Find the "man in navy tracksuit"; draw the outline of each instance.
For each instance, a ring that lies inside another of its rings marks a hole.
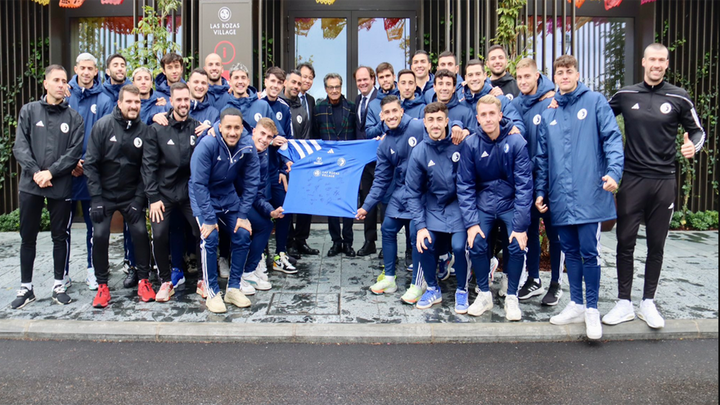
[[[275,208],[271,205],[266,196],[266,187],[268,176],[268,148],[277,134],[277,128],[274,121],[269,118],[262,118],[252,132],[252,138],[258,155],[260,167],[260,181],[257,194],[248,213],[248,218],[251,224],[253,232],[247,259],[242,276],[241,291],[246,295],[252,295],[257,290],[265,291],[271,289],[272,285],[268,280],[266,263],[263,253],[270,237],[273,227],[273,220],[284,218],[282,206]]]
[[[486,95],[477,102],[477,117],[480,129],[477,134],[466,139],[461,150],[457,182],[458,197],[467,233],[469,251],[480,293],[468,311],[469,315],[478,316],[493,307],[488,280],[490,263],[486,236],[499,221],[511,232],[508,245],[509,259],[505,270],[508,278],[508,288],[505,304],[506,320],[517,321],[521,319],[517,290],[523,266],[527,239],[527,231],[530,221],[530,209],[533,199],[532,166],[529,159],[525,139],[519,134],[511,134],[512,123],[503,116],[501,110],[501,101],[493,95]]]
[[[363,219],[372,208],[378,204],[392,187],[392,196],[388,202],[382,227],[382,243],[384,266],[384,276],[369,288],[374,294],[391,293],[397,291],[395,262],[397,255],[397,234],[404,226],[408,234],[412,215],[407,206],[405,180],[408,161],[413,148],[420,142],[424,133],[423,122],[405,115],[400,105],[400,101],[397,96],[389,95],[381,101],[381,112],[384,137],[379,146],[373,184],[362,206],[358,211],[357,219]],[[422,281],[417,284],[413,278],[413,283],[403,299],[406,303],[415,304],[424,291],[421,289]]]
[[[137,86],[140,92],[141,104],[141,110],[140,115],[142,122],[151,126],[156,115],[160,118],[170,109],[169,100],[161,97],[159,99],[157,94],[153,89],[153,80],[151,71],[145,67],[139,67],[132,72],[132,83]],[[164,120],[163,124],[167,124]]]
[[[230,84],[223,76],[224,69],[223,66],[222,59],[217,53],[210,53],[205,59],[203,68],[207,73],[209,85],[208,96],[211,104],[219,111],[225,108],[225,97],[229,92],[230,88]]]
[[[383,122],[380,116],[381,110],[381,102],[386,96],[390,95],[399,96],[399,92],[396,85],[394,70],[391,64],[384,62],[377,66],[376,73],[380,87],[375,98],[368,103],[368,108],[365,125],[366,136],[368,139],[378,137],[383,134]]]
[[[446,105],[448,109],[448,118],[452,121],[459,121],[471,132],[476,132],[477,122],[475,118],[475,113],[466,103],[461,103],[456,92],[456,83],[457,79],[455,74],[450,71],[442,69],[435,73],[435,78],[434,93],[431,100],[426,99],[427,103],[439,101]]]
[[[97,286],[92,259],[92,223],[89,213],[91,200],[83,170],[84,156],[92,128],[98,119],[112,112],[114,105],[108,96],[104,93],[98,77],[97,59],[89,53],[82,53],[77,57],[74,69],[76,74],[69,83],[71,95],[68,99],[69,107],[80,113],[84,121],[85,133],[83,147],[83,156],[72,172],[73,193],[72,197],[71,220],[68,226],[68,241],[70,241],[72,220],[78,202],[80,203],[87,230],[86,236],[87,256],[87,270],[86,283],[91,290],[96,290]],[[71,283],[69,276],[69,262],[70,252],[68,252],[65,273],[66,289]]]
[[[215,103],[219,105],[224,105],[224,108],[232,107],[240,110],[246,123],[248,124],[250,128],[254,128],[257,122],[264,117],[273,118],[274,113],[267,101],[258,98],[258,94],[257,89],[249,85],[250,81],[248,68],[239,63],[232,66],[230,70],[230,82],[232,90],[232,94],[226,94]]]
[[[205,127],[196,131],[196,135],[200,135],[201,132],[211,127],[219,118],[220,113],[218,109],[214,107],[208,92],[208,74],[203,68],[196,68],[191,73],[187,83],[190,91],[191,100],[190,105],[190,116]]]
[[[404,114],[412,118],[424,119],[424,109],[426,105],[422,93],[416,83],[415,73],[412,70],[404,69],[398,72],[398,80],[397,85],[401,100],[401,105],[404,111]]]
[[[600,279],[599,244],[601,222],[616,218],[616,211],[612,192],[616,190],[623,170],[623,149],[622,138],[612,110],[602,94],[590,91],[579,79],[577,60],[572,55],[563,55],[554,62],[555,80],[561,94],[555,96],[559,108],[543,111],[538,136],[538,152],[536,156],[536,206],[542,214],[549,210],[553,223],[557,228],[567,267],[570,287],[571,301],[561,313],[552,317],[549,322],[558,325],[585,322],[587,336],[591,339],[601,339],[602,327],[597,306]],[[583,279],[585,284],[586,307],[583,298]]]
[[[204,136],[197,145],[191,159],[191,174],[189,186],[189,194],[193,212],[200,227],[202,241],[201,245],[204,283],[207,288],[207,310],[217,313],[226,312],[218,283],[217,264],[218,231],[220,227],[231,236],[231,267],[224,301],[240,307],[248,307],[251,303],[240,290],[241,278],[247,257],[252,229],[248,217],[248,213],[256,197],[260,179],[260,167],[257,154],[251,137],[244,128],[242,113],[234,108],[227,108],[221,113],[220,122],[214,126],[215,136]]]
[[[155,91],[158,97],[162,97],[169,101],[170,95],[170,86],[175,83],[184,82],[183,78],[184,68],[184,62],[181,56],[175,52],[171,52],[166,54],[161,58],[160,63],[162,72],[155,77]]]
[[[425,110],[424,124],[426,129],[423,141],[416,146],[408,163],[405,183],[407,188],[408,206],[413,218],[413,226],[417,233],[416,244],[420,257],[419,272],[423,272],[428,288],[417,303],[417,308],[426,309],[443,300],[436,276],[436,266],[441,246],[445,246],[449,243],[455,256],[455,266],[457,281],[457,288],[455,296],[455,311],[462,314],[468,311],[466,239],[465,227],[457,198],[455,178],[460,157],[460,146],[453,143],[451,139],[447,106],[442,103],[430,103]]]
[[[540,278],[539,268],[541,251],[539,225],[542,218],[549,243],[551,270],[551,283],[542,301],[543,305],[555,306],[562,295],[560,280],[562,264],[562,254],[556,230],[552,223],[551,215],[547,213],[541,214],[534,205],[531,209],[531,221],[528,230],[528,243],[527,262],[528,278],[526,282],[520,289],[518,296],[518,300],[525,300],[544,292]],[[542,119],[541,114],[548,108],[554,94],[554,85],[549,78],[539,73],[535,61],[529,57],[520,61],[517,66],[517,81],[521,94],[513,100],[513,104],[522,114],[526,129],[523,133],[527,142],[528,151],[531,163],[534,167],[534,160],[537,153],[537,135]]]

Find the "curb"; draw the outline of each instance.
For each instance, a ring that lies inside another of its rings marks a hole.
[[[586,340],[584,324],[557,326],[545,322],[523,323],[423,324],[264,324],[139,322],[100,322],[90,321],[1,319],[0,324],[0,339],[59,340],[82,340],[124,342],[128,341],[149,342],[184,342],[195,343],[218,342],[267,343],[358,343],[362,344],[395,343],[415,344],[444,343],[553,342],[570,342]],[[603,341],[682,339],[718,339],[718,318],[690,320],[667,320],[665,328],[657,330],[651,329],[642,321],[637,320],[614,326],[603,326]]]

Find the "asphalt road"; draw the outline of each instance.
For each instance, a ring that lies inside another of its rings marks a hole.
[[[232,404],[481,404],[536,404],[691,404],[718,403],[718,340],[656,341],[496,344],[380,345],[226,344],[118,343],[61,341],[22,341],[0,340],[0,403],[86,404]]]

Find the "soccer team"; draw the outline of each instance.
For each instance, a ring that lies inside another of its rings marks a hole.
[[[377,252],[377,219],[382,219],[380,256],[385,269],[368,289],[375,294],[395,294],[399,231],[405,227],[405,267],[414,273],[400,300],[424,310],[442,301],[441,286],[453,273],[456,279],[455,312],[479,317],[494,306],[488,283],[498,265],[495,252],[502,249],[504,312],[509,321],[522,319],[519,301],[542,295],[542,305],[557,305],[562,297],[561,275],[565,266],[571,298],[564,310],[549,319],[552,324],[585,323],[588,339],[602,338],[602,323],[613,325],[636,318],[631,296],[634,267],[633,253],[640,223],[646,223],[648,249],[643,297],[637,315],[655,329],[665,325],[653,301],[659,280],[664,246],[676,197],[675,162],[678,125],[686,130],[679,153],[690,159],[703,147],[705,135],[687,92],[664,81],[669,55],[664,45],[651,44],[643,54],[644,81],[621,89],[609,101],[580,82],[578,61],[566,54],[553,62],[553,81],[539,71],[533,58],[518,61],[515,79],[507,72],[508,56],[501,46],[491,46],[484,60],[469,60],[462,78],[455,54],[442,52],[434,74],[427,51],[416,51],[408,68],[396,73],[390,63],[358,67],[353,74],[359,94],[353,103],[342,94],[342,75],[329,72],[322,81],[328,97],[317,102],[309,93],[316,74],[307,62],[288,72],[273,66],[266,71],[262,94],[251,86],[247,67],[233,64],[226,81],[221,57],[212,53],[186,77],[183,57],[170,52],[161,59],[161,72],[154,79],[151,70],[137,66],[128,79],[126,59],[118,53],[107,58],[104,83],[99,82],[97,58],[84,52],[77,57],[71,81],[63,67],[51,64],[45,71],[45,97],[21,107],[13,153],[22,169],[20,179],[21,288],[10,307],[19,309],[35,300],[32,278],[41,214],[45,204],[50,212],[54,267],[53,301],[63,305],[71,303],[69,269],[70,224],[79,201],[87,229],[87,285],[97,292],[92,306],[102,309],[110,304],[108,248],[113,213],[119,211],[124,219],[126,260],[124,288],[135,288],[141,301],[167,302],[197,262],[203,273],[196,287],[210,312],[227,312],[226,304],[249,307],[248,295],[271,289],[264,253],[274,228],[276,241],[272,269],[289,274],[297,273],[296,260],[320,252],[307,245],[312,217],[308,215],[284,215],[283,206],[293,162],[278,152],[291,139],[352,140],[378,138],[377,161],[365,167],[360,187],[361,203],[355,218],[364,221],[364,245],[355,253],[351,218],[327,218],[332,243],[327,255],[367,256]],[[597,307],[600,278],[600,223],[617,218],[618,302],[601,320]],[[541,218],[549,242],[551,273],[547,293],[539,277]],[[625,143],[614,116],[622,113],[625,123]],[[472,305],[468,288],[473,274],[477,285]],[[221,293],[218,278],[227,278],[226,291]],[[145,222],[150,220],[152,243]]]

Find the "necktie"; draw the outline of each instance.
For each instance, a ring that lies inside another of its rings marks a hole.
[[[364,95],[361,100],[360,110],[360,114],[359,118],[362,120],[364,116],[366,105],[366,98]]]
[[[309,110],[308,105],[306,100],[306,96],[304,94],[300,96],[301,100],[301,103],[302,105],[305,109],[309,117]]]

